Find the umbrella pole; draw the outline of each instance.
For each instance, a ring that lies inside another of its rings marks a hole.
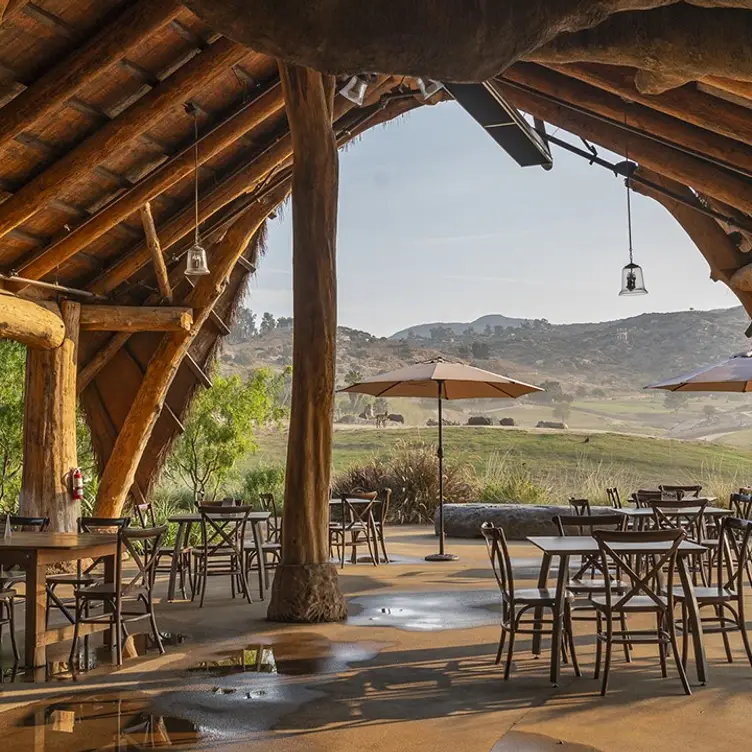
[[[425,561],[454,561],[459,558],[455,555],[445,553],[444,510],[443,473],[443,429],[442,406],[442,381],[437,381],[438,410],[438,447],[437,452],[439,475],[439,553],[426,556]]]

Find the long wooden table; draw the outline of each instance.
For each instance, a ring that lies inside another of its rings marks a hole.
[[[559,560],[553,619],[553,629],[551,651],[550,680],[555,685],[559,683],[565,597],[569,573],[569,562],[571,557],[597,554],[599,550],[597,541],[591,536],[531,536],[526,539],[544,553],[538,583],[538,588],[546,588],[552,559],[556,556]],[[688,606],[698,681],[704,685],[707,680],[707,668],[701,619],[692,581],[686,562],[687,556],[705,552],[705,547],[684,540],[680,545],[677,560],[677,568]],[[659,544],[652,542],[648,544],[632,543],[609,543],[615,552],[625,555],[636,555],[656,552],[663,545],[667,551],[671,543]],[[533,653],[540,654],[541,634],[536,632],[533,641]]]
[[[115,584],[115,559],[117,548],[117,535],[43,532],[13,532],[9,538],[0,540],[0,566],[8,568],[14,566],[22,567],[26,572],[25,657],[25,667],[37,668],[46,666],[47,645],[72,639],[74,626],[48,629],[46,623],[46,578],[48,565],[84,559],[102,559],[104,563],[104,582]],[[107,625],[88,625],[81,626],[80,635],[108,629]]]
[[[192,526],[201,522],[201,514],[196,512],[177,515],[169,518],[168,522],[177,524],[178,528],[176,536],[175,552],[172,557],[168,586],[167,601],[174,601],[178,569],[179,551],[188,547]],[[263,549],[263,534],[260,525],[271,517],[271,513],[267,511],[260,512],[250,512],[247,519],[251,523],[255,548],[259,565],[259,587],[261,600],[265,600],[265,563]],[[222,507],[220,511],[225,512],[232,507]]]

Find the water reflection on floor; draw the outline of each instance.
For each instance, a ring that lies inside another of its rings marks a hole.
[[[594,747],[566,742],[551,737],[530,733],[510,731],[495,744],[490,752],[600,752]]]
[[[391,594],[387,593],[361,596],[349,600],[350,612],[347,621],[348,625],[363,626],[389,626],[411,631],[429,631],[470,628],[498,623],[499,603],[498,590],[466,590],[443,592],[406,592]]]

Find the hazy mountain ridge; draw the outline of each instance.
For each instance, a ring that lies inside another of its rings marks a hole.
[[[401,330],[391,335],[388,339],[397,340],[412,337],[430,338],[432,328],[448,328],[455,334],[461,335],[468,329],[472,329],[475,333],[482,334],[486,326],[490,326],[492,330],[497,326],[513,328],[518,327],[531,320],[507,317],[500,314],[489,314],[481,317],[471,322],[437,322],[421,324]]]

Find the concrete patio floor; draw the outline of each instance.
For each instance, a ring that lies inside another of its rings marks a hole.
[[[7,683],[0,685],[0,733],[9,750],[86,752],[90,750],[172,748],[288,752],[413,751],[444,748],[493,752],[548,750],[724,750],[752,748],[748,726],[752,702],[752,673],[737,635],[731,635],[735,663],[726,664],[720,635],[706,635],[710,682],[699,687],[690,663],[693,697],[685,697],[671,662],[667,680],[660,677],[657,647],[635,647],[633,664],[625,664],[620,650],[615,650],[608,696],[602,699],[592,673],[594,653],[591,624],[577,624],[578,655],[585,676],[577,680],[567,665],[558,689],[548,683],[548,650],[537,660],[530,653],[530,639],[520,637],[511,678],[507,683],[493,661],[498,641],[498,597],[482,541],[448,541],[448,549],[461,557],[456,563],[429,564],[421,559],[437,547],[429,528],[391,528],[387,541],[395,563],[374,567],[367,563],[345,566],[341,581],[350,603],[350,618],[342,624],[287,626],[265,622],[266,604],[231,600],[223,582],[211,581],[204,609],[188,602],[158,603],[159,630],[185,636],[160,657],[154,648],[139,657],[135,639],[132,654],[119,671],[106,664],[72,680],[64,675],[45,684]],[[512,551],[519,584],[534,585],[540,556],[528,544],[513,544]],[[166,594],[165,578],[158,583],[158,596]],[[64,655],[67,645],[50,652]]]

